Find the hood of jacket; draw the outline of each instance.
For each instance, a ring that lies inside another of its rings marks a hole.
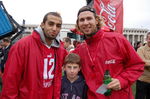
[[[84,79],[82,75],[78,75],[78,79],[73,82],[72,81],[72,84],[77,83],[79,83],[85,80],[82,79]],[[68,83],[71,83],[67,78],[66,73],[63,77],[63,80]]]
[[[39,33],[41,39],[44,44],[49,47],[54,47],[58,48],[60,45],[60,40],[59,35],[53,40],[51,45],[49,46],[46,42],[45,38],[44,33],[41,27],[40,26],[38,27],[34,30],[38,32],[36,33]]]

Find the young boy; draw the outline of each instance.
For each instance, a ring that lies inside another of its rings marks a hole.
[[[79,75],[79,72],[81,68],[80,65],[80,58],[77,54],[71,53],[70,54],[66,56],[64,63],[64,68],[63,66],[64,72],[65,72],[63,77],[62,80],[61,95],[61,99],[86,99],[87,97],[86,98],[87,94],[87,87],[85,83],[85,81],[82,75]]]

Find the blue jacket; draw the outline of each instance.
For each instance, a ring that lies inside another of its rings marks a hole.
[[[79,78],[75,81],[72,83],[67,79],[66,75],[64,75],[62,79],[61,95],[61,99],[87,99],[87,88],[84,78],[80,75],[79,74]]]

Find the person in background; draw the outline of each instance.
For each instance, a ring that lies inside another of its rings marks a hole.
[[[83,75],[84,75],[86,83],[88,87],[88,91],[87,95],[88,99],[133,99],[133,95],[132,93],[131,86],[138,78],[143,72],[144,67],[144,63],[141,58],[137,54],[132,46],[121,33],[109,32],[104,32],[101,28],[102,24],[101,23],[102,21],[99,16],[98,17],[94,8],[88,6],[84,6],[78,11],[76,25],[79,31],[84,34],[85,38],[85,42],[82,43],[72,52],[78,54],[81,58],[82,66],[83,66],[81,70]],[[111,78],[112,81],[107,85],[103,84],[104,75],[106,71],[109,71]],[[106,90],[107,89],[111,89],[111,95],[107,96],[102,92]],[[97,90],[100,88],[102,90]]]
[[[63,67],[65,72],[63,77],[62,80],[61,95],[61,99],[87,99],[87,86],[84,79],[82,75],[79,74],[79,73],[81,69],[81,65],[80,58],[77,54],[71,53],[67,55],[64,62],[64,66]]]
[[[9,51],[11,47],[11,41],[9,37],[4,37],[6,38],[3,38],[1,43],[2,49],[0,50],[2,50],[0,54],[1,60],[0,66],[1,68],[0,69],[3,74],[4,70],[5,64],[6,63],[8,56]]]
[[[74,50],[74,46],[72,45],[71,40],[69,37],[64,37],[63,40],[64,44],[64,48],[69,52],[73,50]]]
[[[2,39],[0,42],[0,56],[2,53],[3,48],[2,43]]]
[[[1,94],[0,99],[60,99],[61,81],[62,71],[62,67],[64,59],[67,54],[67,52],[60,43],[60,41],[57,37],[60,31],[62,23],[62,19],[59,13],[55,12],[49,12],[44,16],[43,20],[38,28],[35,29],[32,34],[23,38],[16,43],[11,47],[5,67],[4,74],[2,79],[3,83],[2,93]]]
[[[137,81],[136,84],[136,99],[150,99],[150,30],[147,34],[146,39],[147,42],[146,45],[142,46],[143,47],[138,48],[137,52],[141,58],[142,58],[145,63],[144,72]]]
[[[11,41],[9,37],[4,37],[6,38],[3,38],[1,43],[0,46],[1,46],[0,49],[0,92],[2,88],[2,76],[4,71],[6,60],[7,62],[8,55],[11,45]]]
[[[73,43],[73,44],[75,48],[80,44],[82,43],[82,42],[78,40],[74,40]]]
[[[0,66],[0,91],[1,93],[2,85],[2,76],[3,74],[1,70],[1,64]],[[0,43],[0,56],[2,54],[3,46],[1,45],[1,41]],[[0,65],[1,63],[1,56],[0,58]]]
[[[137,51],[138,48],[142,46],[142,42],[140,41],[138,41],[135,45],[135,50]]]

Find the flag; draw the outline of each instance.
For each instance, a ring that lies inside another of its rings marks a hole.
[[[112,30],[119,33],[123,33],[123,0],[94,0],[93,6],[96,10],[97,14],[101,16],[103,18],[104,22],[106,25],[107,26]]]

